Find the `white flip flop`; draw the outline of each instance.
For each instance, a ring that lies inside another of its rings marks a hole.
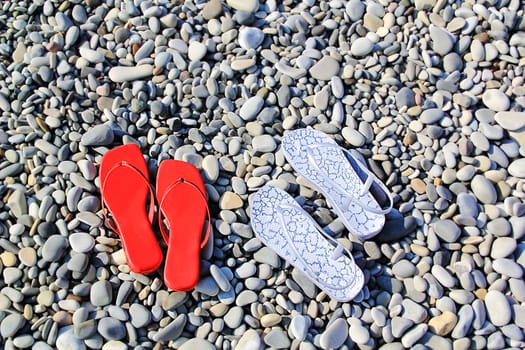
[[[356,264],[350,251],[325,232],[298,204],[288,193],[270,185],[266,185],[257,192],[251,199],[251,224],[256,237],[273,250],[282,258],[301,271],[313,281],[318,287],[335,300],[343,302],[352,300],[361,290],[364,284],[364,274]]]
[[[352,235],[361,240],[365,240],[379,233],[385,224],[385,215],[392,209],[393,201],[386,186],[369,170],[347,150],[341,147],[329,136],[312,128],[311,127],[286,132],[281,141],[281,146],[286,159],[296,171],[308,181],[317,190],[322,193],[341,219],[343,223]],[[377,201],[389,203],[384,209]]]

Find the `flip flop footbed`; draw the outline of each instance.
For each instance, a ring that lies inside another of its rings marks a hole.
[[[100,167],[100,182],[102,199],[110,212],[115,223],[126,257],[127,262],[131,270],[137,273],[148,273],[157,269],[162,261],[162,253],[152,229],[146,210],[146,204],[150,190],[148,180],[148,170],[143,156],[138,146],[131,144],[118,147],[108,151],[103,156]]]
[[[156,191],[160,214],[165,218],[169,233],[168,238],[168,245],[165,262],[164,273],[164,279],[167,286],[173,290],[182,291],[190,290],[194,288],[198,280],[200,269],[201,236],[206,218],[207,206],[205,196],[205,188],[199,171],[189,163],[176,160],[166,160],[161,163],[158,171]]]
[[[378,233],[383,228],[385,221],[384,215],[371,212],[365,208],[373,208],[377,210],[381,210],[380,206],[368,190],[363,193],[364,184],[358,174],[359,169],[355,169],[334,140],[325,134],[310,128],[306,128],[287,132],[282,140],[282,149],[287,160],[298,173],[302,176],[316,189],[323,194],[342,220],[351,234],[362,240],[369,238]],[[325,147],[331,144],[335,147]]]
[[[362,272],[351,258],[343,254],[337,254],[338,247],[342,247],[339,243],[335,245],[321,234],[312,218],[302,209],[288,193],[271,186],[264,186],[251,199],[251,225],[257,237],[281,257],[310,277],[315,284],[333,298],[339,301],[348,301],[354,298],[362,289],[364,282],[364,277]]]

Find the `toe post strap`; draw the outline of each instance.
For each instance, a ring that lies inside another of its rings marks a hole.
[[[158,220],[159,228],[164,239],[167,244],[170,236],[165,229],[163,224],[164,214],[162,208],[164,202],[168,194],[172,191],[179,185],[186,185],[190,186],[198,192],[201,198],[205,205],[207,216],[207,226],[205,234],[201,242],[200,249],[204,248],[206,245],[209,239],[211,231],[211,213],[207,202],[207,198],[205,193],[200,189],[198,185],[190,181],[183,178],[180,178],[175,181],[169,186],[168,186],[161,199],[159,203],[159,211]]]
[[[117,169],[121,167],[126,167],[130,169],[140,176],[140,178],[147,186],[149,191],[149,195],[150,203],[148,210],[148,219],[151,225],[153,223],[155,212],[155,197],[153,189],[149,181],[149,178],[138,168],[132,164],[124,160],[116,163],[110,168],[104,180],[101,185],[101,200],[102,214],[104,218],[104,223],[111,229],[115,232],[120,233],[115,225],[114,220],[109,217],[109,210],[105,199],[103,195],[104,189],[110,177],[114,172]]]

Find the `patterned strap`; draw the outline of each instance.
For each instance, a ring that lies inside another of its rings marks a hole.
[[[151,203],[148,210],[148,219],[151,225],[153,223],[154,215],[155,199],[154,192],[148,178],[143,174],[141,170],[136,167],[132,164],[126,161],[120,161],[112,166],[108,172],[101,186],[102,191],[100,192],[103,194],[103,190],[111,174],[118,168],[122,166],[130,169],[138,174],[143,181],[147,184],[149,191],[149,196]],[[115,232],[119,234],[120,233],[114,223],[114,220],[108,216],[109,212],[106,202],[103,195],[102,194],[101,199],[102,213],[104,217],[104,223],[109,227]]]
[[[182,178],[179,178],[169,186],[167,188],[163,195],[161,200],[159,204],[159,209],[158,222],[160,230],[164,240],[168,244],[169,235],[164,228],[163,222],[164,214],[162,208],[164,202],[168,195],[177,185],[182,184],[188,185],[195,189],[199,193],[201,198],[205,204],[207,213],[207,227],[204,239],[202,240],[200,248],[202,249],[207,243],[209,239],[211,228],[211,215],[206,196],[197,185],[190,181],[186,180]]]
[[[302,208],[294,204],[280,204],[276,211],[278,215],[281,225],[284,229],[286,234],[285,236],[291,248],[304,267],[307,274],[312,280],[319,280],[319,273],[314,272],[297,249],[292,239],[291,234],[287,227],[283,212],[284,209],[291,209],[299,211],[302,214],[312,223],[318,232],[328,239],[335,247],[335,248],[330,258],[333,260],[337,260],[344,252],[350,258],[353,271],[357,265],[356,265],[353,257],[351,253],[347,248],[325,232]],[[324,282],[330,289],[341,290],[347,288],[354,282],[354,278],[342,286],[340,285],[332,285]]]
[[[367,211],[377,214],[386,214],[391,211],[393,204],[393,200],[389,193],[388,189],[386,187],[377,177],[360,162],[354,158],[350,152],[336,144],[328,143],[322,143],[318,144],[305,146],[306,150],[307,156],[312,166],[318,171],[324,175],[328,182],[340,192],[346,194],[347,199],[344,204],[345,208],[349,206],[352,201]],[[377,184],[389,199],[389,205],[385,208],[378,209],[367,205],[358,199],[347,193],[347,191],[329,177],[327,173],[321,169],[315,160],[312,150],[316,148],[332,148],[343,152],[348,158],[346,159],[353,161],[367,176],[360,193],[361,198],[369,191],[371,186],[375,183]]]

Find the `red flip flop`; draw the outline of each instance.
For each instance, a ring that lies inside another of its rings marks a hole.
[[[164,160],[160,165],[158,170],[156,192],[159,210],[158,217],[160,230],[168,246],[165,260],[164,281],[169,288],[176,291],[187,291],[193,289],[198,281],[200,269],[200,251],[207,243],[211,229],[210,220],[210,212],[207,203],[205,188],[199,171],[191,164],[183,161],[173,160]],[[201,241],[206,215],[208,220],[207,230],[204,237]],[[169,230],[169,235],[165,230],[163,222],[164,217],[166,221],[166,225]]]
[[[103,156],[100,167],[100,184],[103,213],[106,218],[106,224],[117,233],[120,237],[128,265],[133,272],[144,274],[156,270],[162,262],[162,253],[159,245],[151,228],[154,216],[154,193],[149,182],[148,171],[144,158],[138,146],[134,144],[127,144],[108,151]],[[146,204],[149,197],[150,203],[148,212],[146,212]],[[112,220],[107,219],[107,211],[111,212]]]

